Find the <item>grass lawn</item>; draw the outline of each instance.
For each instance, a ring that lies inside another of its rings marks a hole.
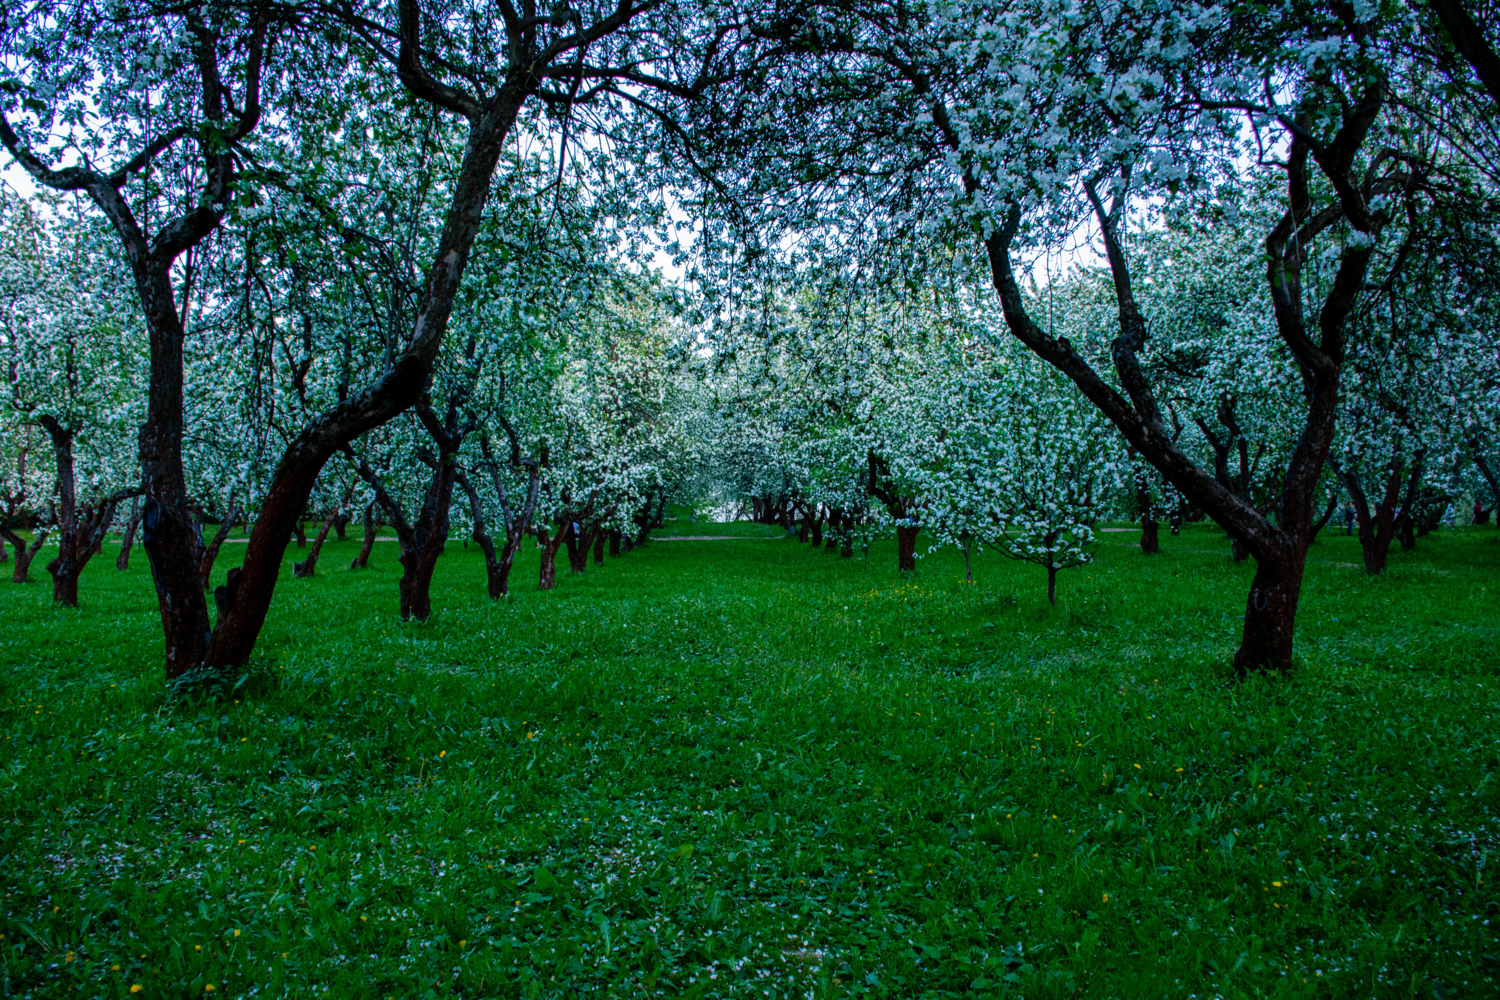
[[[1095,565],[1060,575],[1058,608],[1046,607],[1041,569],[981,557],[970,588],[954,553],[928,556],[909,580],[895,574],[893,542],[851,561],[808,549],[765,527],[680,522],[662,534],[747,534],[745,541],[660,541],[536,593],[536,554],[524,552],[509,603],[487,601],[479,553],[452,542],[435,581],[431,623],[398,621],[394,543],[379,542],[369,572],[346,570],[358,540],[328,545],[314,580],[283,579],[260,649],[266,659],[231,702],[169,703],[161,679],[160,632],[143,552],[120,574],[109,551],[86,570],[77,612],[52,608],[43,552],[28,585],[0,587],[0,995],[122,997],[1216,997],[1482,997],[1500,992],[1497,741],[1500,737],[1500,530],[1444,529],[1367,580],[1354,541],[1328,532],[1314,549],[1299,621],[1300,670],[1287,679],[1227,680],[1251,568],[1232,565],[1219,531],[1194,524],[1148,561],[1128,533],[1105,533]],[[228,544],[216,577],[244,551]]]

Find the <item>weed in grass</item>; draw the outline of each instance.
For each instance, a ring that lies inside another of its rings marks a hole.
[[[534,555],[516,568],[517,594],[498,605],[483,598],[483,562],[455,541],[438,569],[431,623],[398,622],[394,546],[378,547],[370,571],[283,580],[262,644],[262,678],[220,698],[169,699],[160,678],[159,628],[144,559],[124,575],[99,558],[84,573],[80,610],[53,609],[46,585],[0,586],[0,821],[0,993],[19,996],[563,997],[586,996],[1188,997],[1479,996],[1496,994],[1500,899],[1486,870],[1495,847],[1499,532],[1444,529],[1373,581],[1360,575],[1354,540],[1328,535],[1313,549],[1298,633],[1302,670],[1287,678],[1228,679],[1249,568],[1233,566],[1218,532],[1194,525],[1148,560],[1116,533],[1094,566],[1063,575],[1055,610],[1031,568],[982,558],[968,587],[959,557],[929,556],[912,579],[895,575],[893,545],[874,547],[869,564],[811,550],[764,526],[682,525],[675,534],[748,534],[746,541],[661,541],[537,594]],[[322,566],[348,565],[352,541],[326,554]]]

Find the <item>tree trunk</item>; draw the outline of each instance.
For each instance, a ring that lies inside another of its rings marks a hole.
[[[1152,499],[1142,477],[1137,476],[1137,503],[1142,529],[1140,547],[1144,555],[1154,555],[1160,552],[1159,533],[1159,525],[1153,516],[1153,506]]]
[[[811,522],[810,529],[810,536],[811,544],[814,549],[820,548],[823,544],[823,516],[820,510]]]
[[[134,544],[135,536],[141,520],[141,501],[137,498],[132,500],[132,509],[123,534],[121,548],[116,561],[117,570],[124,571],[128,569],[130,552]]]
[[[538,527],[538,535],[540,554],[539,589],[543,591],[550,591],[556,587],[556,553],[562,543],[561,538],[551,539],[544,527]]]
[[[293,531],[297,541],[297,548],[305,548],[307,545],[307,540],[305,532],[305,527],[302,519],[300,515],[293,527]]]
[[[323,522],[314,540],[306,559],[293,564],[294,577],[304,579],[313,577],[321,549],[331,528],[337,519],[339,511],[327,516]]]
[[[0,528],[0,534],[10,541],[15,551],[12,583],[23,584],[28,582],[30,565],[42,546],[49,533],[49,529],[43,528],[35,529],[29,546],[16,534],[8,528]]]
[[[608,554],[612,557],[617,557],[621,555],[622,532],[618,529],[611,529],[608,534]]]
[[[509,533],[505,544],[502,548],[492,595],[496,597],[508,597],[508,581],[515,559],[526,533],[523,528],[517,525]]]
[[[1430,0],[1430,5],[1437,14],[1454,47],[1472,67],[1493,100],[1500,105],[1500,58],[1486,41],[1481,25],[1473,20],[1461,0]]]
[[[53,445],[57,475],[58,509],[58,555],[46,566],[53,579],[53,601],[65,607],[78,607],[78,578],[95,553],[113,518],[120,496],[106,497],[81,511],[77,505],[75,472],[72,448],[75,433],[51,415],[41,415],[37,420],[48,432]]]
[[[1410,512],[1404,509],[1398,525],[1397,535],[1401,551],[1409,551],[1416,548],[1416,540],[1413,528],[1413,520]]]
[[[4,541],[3,537],[0,537],[0,565],[10,561],[9,553]]]
[[[586,541],[581,538],[576,522],[569,518],[560,529],[559,537],[563,539],[566,546],[567,556],[570,571],[580,573],[586,571],[587,561]]]
[[[1308,542],[1309,546],[1315,543],[1318,535],[1326,526],[1331,519],[1337,507],[1339,498],[1338,492],[1334,492],[1330,498],[1323,513],[1313,524],[1311,528]]]
[[[346,541],[346,529],[352,518],[348,513],[341,508],[335,518],[334,527],[336,534],[336,540],[340,542]],[[348,497],[346,497],[344,502],[348,503]]]
[[[970,544],[965,540],[962,550],[964,558],[966,582],[973,583],[971,561]]]
[[[1148,516],[1142,518],[1142,532],[1140,542],[1141,551],[1147,555],[1154,555],[1160,552],[1159,531],[1159,523]]]
[[[198,570],[201,587],[207,589],[209,585],[214,564],[222,546],[235,525],[243,515],[237,506],[232,508],[220,526],[214,537],[204,550],[200,559]]]
[[[1049,563],[1046,568],[1047,572],[1047,595],[1049,604],[1056,606],[1056,587],[1057,569],[1055,565]]]
[[[367,568],[369,559],[375,544],[378,532],[378,522],[374,515],[374,500],[365,505],[363,516],[363,539],[361,548],[355,558],[351,561],[350,570],[363,569]]]
[[[1413,531],[1413,523],[1416,516],[1416,507],[1420,491],[1420,484],[1425,471],[1425,450],[1420,448],[1415,451],[1407,480],[1407,487],[1401,509],[1399,528],[1399,534],[1401,549],[1406,552],[1415,549],[1416,543]]]
[[[402,552],[403,574],[399,584],[400,612],[403,620],[415,619],[419,621],[427,621],[431,614],[430,587],[435,568],[444,548],[446,530],[441,537],[435,533],[430,534],[411,550]]]
[[[457,473],[456,478],[457,484],[463,489],[469,500],[471,509],[472,537],[481,550],[485,559],[488,596],[493,600],[505,596],[509,567],[508,563],[502,567],[501,560],[497,558],[493,540],[487,529],[481,500],[476,489],[465,474]],[[509,538],[505,547],[509,550]]]
[[[1274,666],[1284,670],[1290,667],[1293,650],[1295,618],[1304,568],[1304,555],[1289,548],[1278,555],[1257,557],[1257,567],[1247,602],[1241,645],[1232,662],[1238,675],[1243,676],[1252,671]]]
[[[916,567],[915,554],[916,541],[920,528],[914,525],[910,526],[897,526],[898,558],[898,572],[906,572],[915,571]]]
[[[1372,509],[1357,475],[1338,470],[1355,508],[1358,536],[1362,551],[1366,575],[1377,575],[1384,570],[1390,545],[1395,535],[1395,521],[1394,510],[1401,482],[1399,468],[1394,460],[1388,467],[1383,495],[1379,504]]]
[[[604,530],[596,525],[594,530],[593,545],[593,561],[596,566],[604,565],[606,539]]]

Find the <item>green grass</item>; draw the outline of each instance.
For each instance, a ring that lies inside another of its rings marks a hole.
[[[0,585],[0,995],[128,997],[241,997],[834,997],[1473,997],[1495,995],[1500,975],[1496,874],[1500,531],[1447,528],[1366,580],[1353,540],[1329,534],[1314,549],[1299,625],[1300,671],[1287,679],[1228,680],[1250,568],[1231,564],[1219,532],[1194,525],[1147,561],[1127,533],[1106,533],[1095,566],[1061,575],[1059,607],[1046,607],[1040,569],[981,558],[970,588],[953,554],[927,557],[911,580],[895,575],[893,544],[845,561],[754,527],[774,540],[656,543],[538,594],[529,550],[508,604],[486,601],[479,555],[453,543],[438,572],[431,623],[405,626],[397,620],[395,546],[380,542],[368,573],[346,571],[357,542],[329,545],[315,580],[283,579],[260,649],[269,661],[235,703],[168,703],[160,674],[159,625],[143,555],[125,575],[100,558],[85,573],[80,611],[53,609],[42,556],[29,586]],[[676,521],[677,534],[728,533]]]

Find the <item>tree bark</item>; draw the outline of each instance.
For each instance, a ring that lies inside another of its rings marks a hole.
[[[314,540],[306,559],[294,563],[293,567],[294,577],[304,579],[313,577],[321,550],[329,532],[336,521],[341,511],[335,511],[325,518]]]
[[[132,509],[123,534],[120,551],[116,560],[116,570],[124,571],[128,569],[130,552],[134,544],[136,533],[140,523],[142,510],[140,500],[137,498],[132,500]]]
[[[550,591],[556,587],[556,552],[562,543],[561,536],[557,538],[550,538],[545,527],[538,527],[538,535],[540,554],[539,590]]]
[[[605,550],[606,540],[604,530],[596,524],[593,530],[593,563],[597,566],[603,566],[605,559]]]
[[[37,419],[51,437],[56,465],[58,501],[57,509],[58,555],[46,566],[53,579],[53,601],[65,607],[76,607],[78,603],[78,578],[97,551],[113,519],[117,505],[131,491],[125,491],[102,499],[80,510],[77,501],[73,450],[74,432],[51,415],[41,415]]]
[[[1292,553],[1288,562],[1257,558],[1256,571],[1247,601],[1241,649],[1236,655],[1235,666],[1242,673],[1253,666],[1263,664],[1291,664],[1295,620],[1304,568],[1301,554]]]
[[[201,587],[205,589],[209,587],[213,567],[221,548],[235,524],[241,520],[243,513],[237,506],[231,505],[231,509],[221,524],[214,537],[204,549],[199,564],[198,571]]]
[[[293,526],[293,531],[296,538],[296,548],[306,548],[307,544],[307,538],[305,532],[305,525],[300,515]]]
[[[464,491],[469,500],[473,525],[471,536],[481,550],[485,559],[488,596],[493,600],[505,596],[509,566],[503,566],[497,556],[493,540],[487,529],[481,500],[477,491],[465,473],[456,473],[456,482]]]
[[[1477,439],[1470,442],[1470,447],[1476,466],[1492,491],[1492,502],[1489,508],[1485,509],[1485,521],[1488,522],[1488,512],[1500,505],[1500,482],[1480,448],[1480,444]],[[1500,525],[1500,518],[1497,518],[1497,525]],[[1476,523],[1480,523],[1476,518]]]
[[[920,530],[919,526],[911,525],[902,525],[897,527],[898,556],[898,572],[911,572],[916,570],[915,550],[917,537]]]
[[[560,537],[564,537],[570,571],[580,573],[585,572],[587,556],[586,542],[581,535],[576,523],[570,519],[560,530]]]
[[[33,537],[29,547],[21,538],[8,527],[0,527],[0,535],[10,541],[14,551],[14,565],[11,577],[13,583],[23,584],[28,582],[30,565],[50,533],[48,528],[38,528],[33,530]]]
[[[608,534],[608,553],[610,557],[617,557],[621,555],[622,532],[618,529],[611,529]]]
[[[1056,588],[1057,568],[1053,565],[1049,563],[1046,567],[1047,575],[1047,597],[1050,604],[1055,606],[1056,602]]]
[[[1372,576],[1380,574],[1386,566],[1388,551],[1396,532],[1395,511],[1402,479],[1399,465],[1394,457],[1387,467],[1382,499],[1372,510],[1358,475],[1335,468],[1349,493],[1355,509],[1358,537],[1362,550],[1365,572]]]
[[[1416,545],[1413,528],[1420,491],[1420,484],[1425,471],[1425,449],[1418,449],[1414,455],[1408,478],[1406,490],[1402,505],[1398,529],[1401,549],[1406,552],[1415,549]]]
[[[361,547],[358,553],[351,562],[350,571],[367,568],[369,559],[375,544],[378,532],[378,522],[374,515],[375,502],[371,501],[365,505],[363,513],[363,539]]]
[[[1317,536],[1326,526],[1331,519],[1338,505],[1339,496],[1336,490],[1331,496],[1321,516],[1312,524],[1309,535],[1309,546],[1316,543]]]
[[[824,516],[820,509],[813,518],[810,527],[810,538],[812,546],[815,550],[823,546],[823,524]]]
[[[1154,555],[1160,552],[1159,525],[1153,516],[1153,503],[1143,477],[1137,476],[1137,501],[1142,530],[1140,548],[1145,555]]]
[[[1429,0],[1430,5],[1437,14],[1458,52],[1470,65],[1493,100],[1500,106],[1500,58],[1485,40],[1482,29],[1465,10],[1462,0]]]

